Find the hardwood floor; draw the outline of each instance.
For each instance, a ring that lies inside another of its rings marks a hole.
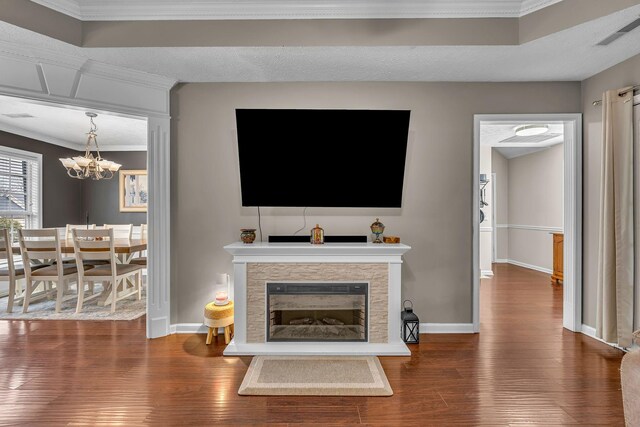
[[[297,424],[457,425],[514,425],[527,423],[541,425],[624,425],[618,370],[623,353],[585,336],[563,330],[561,325],[562,289],[550,287],[548,275],[513,266],[495,265],[495,278],[481,282],[481,333],[477,335],[423,335],[419,346],[412,346],[412,357],[380,358],[395,394],[391,397],[241,397],[236,394],[251,358],[223,358],[224,337],[219,335],[213,345],[205,346],[206,335],[175,335],[162,339],[146,340],[144,319],[130,322],[0,321],[0,425],[132,425]]]

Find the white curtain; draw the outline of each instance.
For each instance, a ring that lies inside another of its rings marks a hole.
[[[610,343],[616,343],[622,347],[628,347],[632,344],[634,285],[634,178],[633,161],[634,157],[633,136],[633,91],[626,88],[605,92],[603,98],[603,144],[601,176],[599,243],[596,336]]]

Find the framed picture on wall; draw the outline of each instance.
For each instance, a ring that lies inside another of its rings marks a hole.
[[[148,182],[146,170],[119,170],[119,198],[120,212],[147,212],[148,200]]]

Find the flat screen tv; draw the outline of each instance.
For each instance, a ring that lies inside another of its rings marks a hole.
[[[242,206],[302,207],[359,207],[396,208],[401,206],[410,114],[409,110],[323,110],[301,109],[236,109],[237,132],[242,200]]]

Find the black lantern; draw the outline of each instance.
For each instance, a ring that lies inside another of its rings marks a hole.
[[[413,303],[409,300],[405,300],[403,303],[403,311],[401,312],[402,328],[402,338],[405,343],[415,344],[419,342],[419,320],[417,316],[413,311]],[[407,303],[411,304],[408,308]]]

